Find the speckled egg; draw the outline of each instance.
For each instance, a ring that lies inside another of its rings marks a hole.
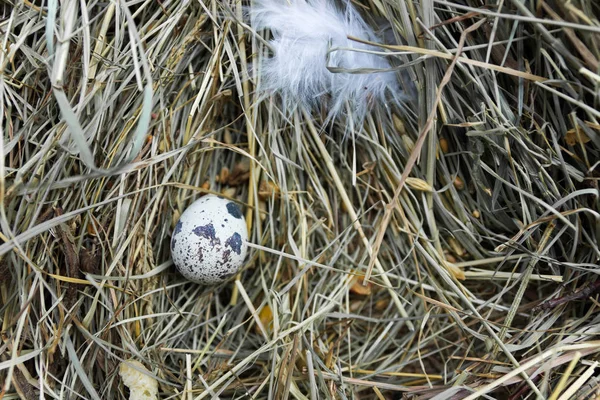
[[[184,211],[176,225],[171,241],[171,249],[173,262],[182,275],[192,281],[207,285],[221,283],[237,273],[244,261],[247,251],[247,242],[248,236],[246,223],[239,206],[231,201],[215,195],[206,195],[194,202]]]

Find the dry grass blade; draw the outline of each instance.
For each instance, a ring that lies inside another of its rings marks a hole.
[[[157,383],[161,398],[354,399],[562,398],[591,395],[598,386],[600,315],[598,268],[600,261],[600,6],[596,0],[507,0],[486,4],[479,0],[366,0],[352,3],[381,39],[353,37],[330,53],[348,51],[357,41],[373,45],[365,54],[386,56],[406,96],[402,103],[370,101],[364,121],[350,107],[331,122],[327,107],[289,111],[290,100],[264,90],[263,61],[272,56],[271,31],[255,31],[248,15],[255,2],[234,0],[131,2],[26,1],[0,3],[0,394],[0,398],[129,398],[130,392],[117,372],[123,360],[139,361]],[[232,281],[212,288],[185,281],[171,264],[169,242],[178,218],[189,204],[204,193],[221,194],[243,206],[251,243],[246,265]],[[332,73],[373,74],[373,69],[335,66]]]

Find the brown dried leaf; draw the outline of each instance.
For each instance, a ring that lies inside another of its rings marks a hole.
[[[465,184],[463,180],[458,176],[454,179],[453,185],[454,183],[455,188],[460,191],[461,189],[462,191],[465,187]]]
[[[245,159],[244,160],[236,164],[230,174],[226,183],[232,186],[236,186],[241,184],[247,181],[249,177],[250,165],[249,160]],[[223,179],[222,182],[226,182]]]
[[[272,196],[273,195],[277,196],[279,194],[279,190],[272,182],[264,180],[263,179],[260,183],[259,188],[258,195],[260,199],[265,201],[271,198]]]
[[[366,296],[372,294],[372,283],[367,281],[367,285],[363,285],[364,281],[364,275],[357,275],[352,278],[352,285],[350,288],[350,292],[355,294],[360,295]]]
[[[89,244],[81,248],[79,255],[80,264],[80,268],[83,273],[96,274],[100,274],[100,257],[98,253],[98,249],[96,245],[90,242]]]
[[[449,144],[447,139],[442,137],[442,138],[439,139],[439,143],[440,149],[443,153],[448,153],[449,149]]]
[[[382,311],[386,309],[389,305],[390,301],[390,298],[389,297],[385,297],[376,301],[375,306],[375,310],[378,311]]]
[[[230,174],[229,168],[225,167],[223,167],[220,172],[220,173],[216,178],[215,180],[218,182],[223,183],[227,182],[228,178],[229,178]]]
[[[572,129],[568,131],[567,132],[565,136],[565,142],[570,146],[574,146],[579,143],[584,144],[590,142],[591,139],[587,136],[583,130],[579,129]]]
[[[271,307],[267,303],[261,310],[259,313],[259,318],[263,326],[268,333],[272,332],[273,326],[273,315]],[[261,333],[259,328],[258,325],[255,325],[255,330],[257,333]]]

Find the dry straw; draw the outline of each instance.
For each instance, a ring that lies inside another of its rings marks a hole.
[[[328,109],[283,110],[280,97],[261,91],[260,67],[270,56],[270,31],[254,31],[248,18],[251,3],[214,1],[81,2],[73,0],[34,2],[6,1],[0,5],[0,239],[0,398],[128,398],[131,393],[117,372],[123,360],[135,361],[157,382],[160,398],[346,399],[587,398],[600,390],[596,373],[600,356],[598,303],[600,122],[600,6],[596,0],[558,0],[522,1],[370,0],[353,3],[367,23],[387,39],[384,45],[370,41],[369,51],[385,54],[405,94],[412,96],[402,106],[373,102],[363,124],[349,126],[353,112],[324,126]],[[244,206],[251,240],[247,264],[234,283],[208,288],[184,281],[170,263],[169,242],[173,226],[187,205],[204,193],[220,193]]]

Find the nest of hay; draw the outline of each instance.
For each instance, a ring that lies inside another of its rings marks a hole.
[[[356,4],[367,21],[387,21],[398,44],[382,48],[399,68],[398,76],[411,98],[401,107],[374,106],[365,122],[349,136],[342,121],[323,125],[324,110],[300,110],[287,118],[276,96],[261,96],[256,71],[269,52],[265,42],[268,32],[253,32],[244,18],[248,4],[222,1],[64,2],[5,1],[0,7],[0,115],[2,160],[0,164],[0,323],[0,398],[129,398],[130,392],[119,375],[119,366],[128,359],[157,381],[160,398],[384,399],[565,398],[587,398],[600,390],[596,371],[600,357],[597,266],[599,258],[598,191],[600,136],[600,7],[595,0],[504,1],[490,6],[479,0],[365,1]],[[169,241],[175,223],[185,207],[204,193],[219,193],[243,205],[251,239],[250,255],[242,272],[228,284],[207,288],[185,281],[170,263]]]

